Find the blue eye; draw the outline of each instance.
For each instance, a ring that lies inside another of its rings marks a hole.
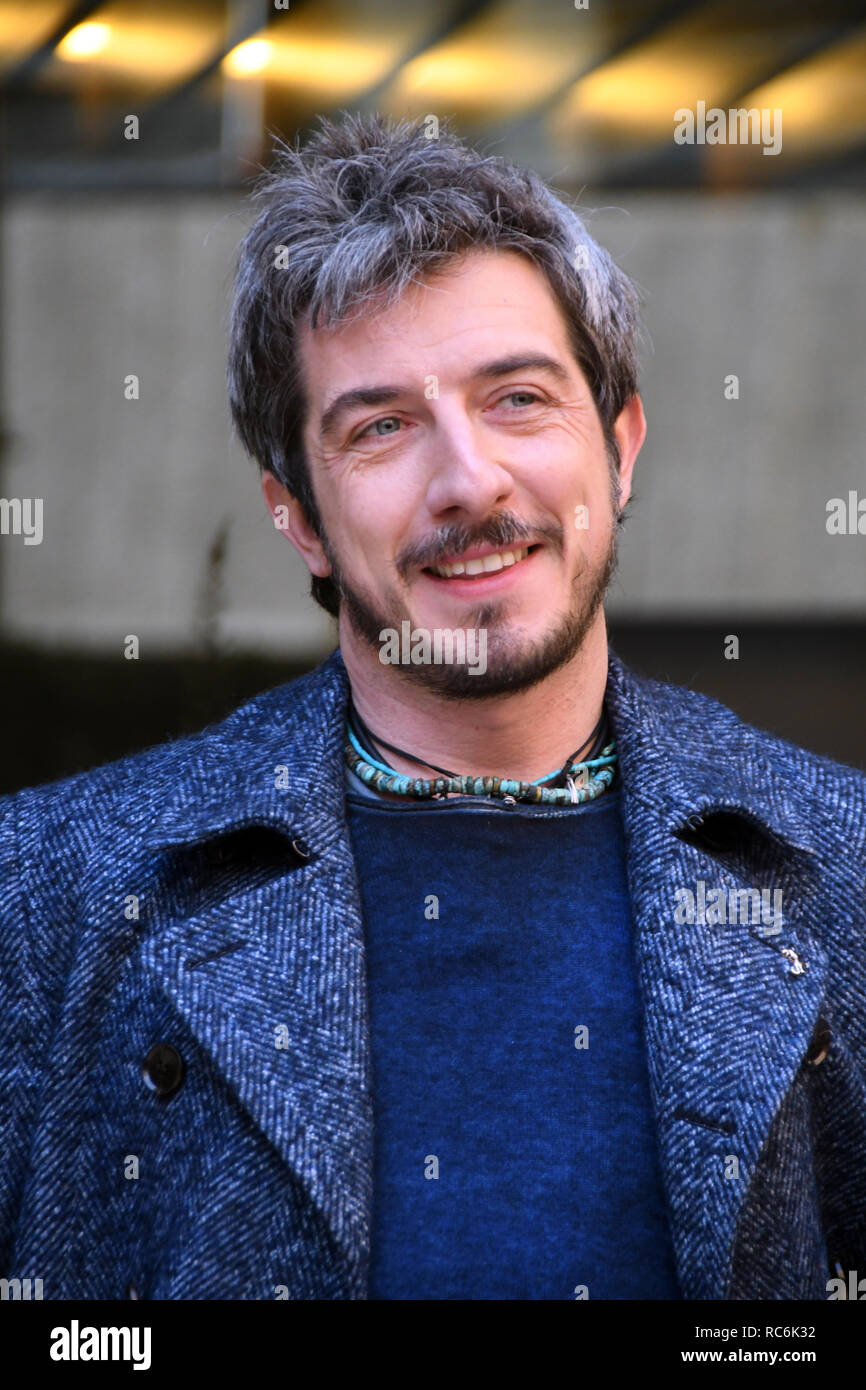
[[[386,437],[397,432],[395,429],[386,429],[380,433],[379,426],[397,425],[402,424],[398,417],[382,417],[365,428],[358,437],[363,437],[370,429],[374,429],[380,437]]]

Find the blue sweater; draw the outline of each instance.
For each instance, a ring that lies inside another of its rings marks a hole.
[[[346,805],[363,901],[368,969],[375,1119],[370,1297],[384,1299],[472,1299],[677,1298],[679,1294],[660,1179],[641,1024],[618,790],[580,807],[509,807],[490,799],[400,804],[375,797],[353,777]]]

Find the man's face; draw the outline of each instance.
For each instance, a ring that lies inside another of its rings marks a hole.
[[[603,619],[599,606],[614,568],[617,507],[610,457],[591,392],[571,352],[565,321],[543,274],[518,253],[482,251],[409,290],[388,310],[361,315],[334,328],[313,330],[304,322],[299,344],[308,405],[303,436],[324,534],[289,532],[315,574],[331,574],[341,594],[341,638],[381,651],[383,629],[465,629],[486,629],[486,672],[470,673],[467,665],[400,665],[402,675],[443,695],[475,698],[528,688],[575,655],[592,623]],[[636,400],[614,426],[621,454],[618,507],[628,500],[633,461],[643,437],[643,414]],[[504,556],[502,568],[458,575],[437,573],[434,567],[488,557],[492,551]],[[273,478],[264,488],[272,506],[286,498]]]

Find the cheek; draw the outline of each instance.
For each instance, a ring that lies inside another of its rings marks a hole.
[[[584,561],[593,561],[606,554],[609,545],[613,521],[613,514],[607,475],[602,479],[572,478],[570,492],[565,506],[561,508],[565,535],[566,551],[582,557]]]
[[[345,561],[355,575],[369,587],[379,588],[397,579],[394,569],[394,557],[400,547],[401,537],[405,537],[405,531],[383,506],[379,505],[377,509],[370,511],[365,508],[363,512],[344,517],[341,532]]]
[[[605,485],[601,486],[584,468],[575,465],[573,454],[562,466],[552,466],[550,458],[540,466],[527,485],[528,506],[517,508],[518,512],[525,512],[528,520],[540,514],[556,518],[563,527],[565,544],[568,548],[570,533],[576,533],[583,549],[592,544],[596,534],[600,534],[607,522],[608,496]]]
[[[404,549],[409,539],[419,533],[418,519],[423,513],[423,493],[410,495],[406,486],[387,480],[384,475],[362,488],[355,488],[341,498],[341,528],[353,552],[363,564],[365,557],[372,569],[380,569],[383,564],[393,563],[393,557]],[[429,525],[421,534],[429,535],[435,528]]]

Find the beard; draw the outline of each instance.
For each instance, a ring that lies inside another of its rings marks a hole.
[[[622,516],[618,509],[619,493],[617,486],[608,543],[602,561],[593,568],[586,564],[572,582],[570,607],[558,616],[548,633],[531,644],[518,633],[511,632],[500,601],[482,603],[472,610],[464,629],[487,629],[486,670],[473,670],[468,662],[404,664],[393,667],[409,682],[448,700],[482,699],[529,690],[579,654],[617,568],[617,538]],[[378,655],[383,648],[383,629],[401,630],[401,622],[408,620],[415,629],[409,613],[396,600],[380,607],[348,581],[325,534],[319,536],[332,568],[331,577],[354,632]],[[440,535],[440,554],[461,553],[473,545],[489,543],[501,548],[539,534],[539,528],[530,529],[516,519],[501,515],[491,518],[483,528],[470,534],[466,527],[448,527]],[[562,556],[562,528],[540,528]],[[413,552],[400,557],[397,570],[409,571],[418,563]]]

